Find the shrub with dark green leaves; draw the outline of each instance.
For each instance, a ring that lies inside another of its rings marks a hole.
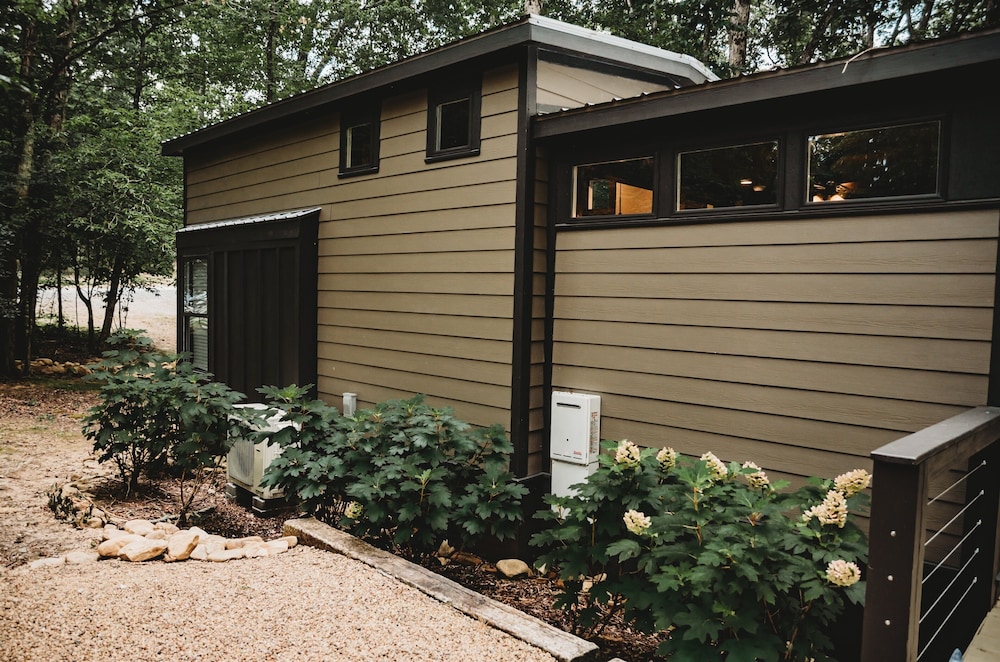
[[[233,408],[244,396],[196,371],[178,356],[157,352],[148,338],[133,332],[112,337],[109,341],[113,349],[104,353],[104,358],[91,376],[101,384],[99,404],[90,409],[84,421],[84,435],[93,441],[100,462],[112,461],[117,466],[126,494],[137,488],[141,476],[153,466],[172,471],[178,477],[180,489],[180,520],[185,519],[200,491],[227,453],[231,427],[245,429],[248,423],[244,419],[253,413]]]
[[[411,555],[432,550],[444,539],[467,544],[487,535],[502,539],[513,535],[522,516],[520,502],[527,489],[515,482],[508,468],[512,446],[500,425],[480,430],[455,418],[450,410],[428,406],[421,396],[382,403],[349,417],[339,416],[334,409],[318,401],[304,401],[305,389],[262,389],[273,406],[285,409],[284,419],[297,424],[275,433],[272,438],[284,448],[281,455],[270,465],[263,484],[295,493],[308,513],[395,550]]]
[[[531,540],[546,550],[539,561],[557,569],[566,587],[556,603],[571,614],[578,634],[596,635],[612,614],[619,612],[642,632],[669,631],[658,653],[679,660],[724,659],[728,662],[827,659],[832,647],[829,632],[847,602],[861,603],[865,592],[859,569],[868,555],[864,533],[848,520],[848,510],[866,505],[869,475],[861,470],[829,480],[814,479],[796,492],[782,491],[788,483],[771,484],[764,472],[751,463],[725,465],[709,452],[699,459],[681,457],[670,449],[641,449],[628,441],[607,444],[598,469],[573,497],[549,497],[552,508],[537,514],[550,525]]]

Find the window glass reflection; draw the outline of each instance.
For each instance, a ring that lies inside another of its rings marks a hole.
[[[940,125],[937,121],[810,136],[808,140],[809,156],[809,202],[820,202],[928,194],[935,194],[937,190]]]
[[[653,213],[654,157],[645,158],[624,160],[577,166],[575,181],[575,217],[644,214]]]
[[[683,152],[678,155],[678,210],[719,208],[758,205],[774,205],[777,201],[778,142],[766,142],[697,151]]]

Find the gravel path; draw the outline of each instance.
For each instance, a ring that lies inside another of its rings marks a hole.
[[[361,563],[331,552],[300,546],[280,555],[218,563],[191,562],[135,564],[114,560],[85,565],[30,569],[26,566],[0,570],[0,661],[9,662],[138,660],[317,661],[417,660],[426,661],[552,661],[550,655],[473,619]]]

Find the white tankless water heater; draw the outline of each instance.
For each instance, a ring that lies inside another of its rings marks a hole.
[[[600,395],[555,391],[552,396],[550,447],[552,493],[558,496],[566,496],[574,493],[570,486],[583,482],[597,467],[597,460],[600,450]]]

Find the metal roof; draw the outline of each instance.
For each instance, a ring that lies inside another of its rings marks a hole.
[[[303,218],[312,214],[319,214],[322,210],[321,206],[296,210],[291,210],[273,213],[229,219],[213,222],[190,225],[176,230],[175,234],[189,233],[242,225],[256,224]]]
[[[691,86],[541,115],[535,118],[535,136],[539,138],[571,134],[591,129],[608,128],[643,121],[790,97],[927,74],[946,72],[951,69],[1000,61],[1000,29],[962,34],[954,38],[920,42],[902,46],[867,50],[848,58],[753,74],[737,78],[718,80]]]
[[[322,86],[162,142],[162,154],[167,155],[182,155],[185,150],[269,124],[301,113],[404,82],[439,69],[478,58],[495,55],[512,48],[532,44],[581,55],[591,60],[614,64],[631,69],[686,79],[695,84],[719,79],[704,64],[692,57],[653,47],[536,15],[527,15],[517,21],[349,78]]]

